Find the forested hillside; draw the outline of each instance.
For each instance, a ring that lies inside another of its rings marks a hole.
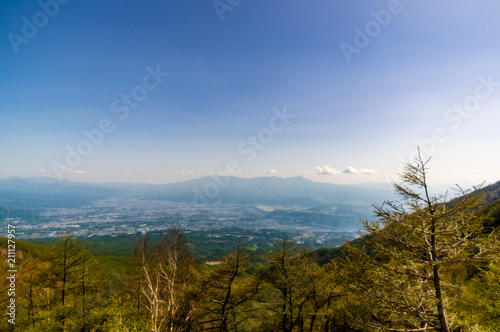
[[[16,263],[15,296],[8,295],[12,280],[2,277],[0,298],[3,309],[15,298],[15,325],[11,324],[12,316],[2,315],[1,330],[10,331],[294,331],[500,331],[500,271],[497,227],[499,223],[499,202],[497,195],[499,185],[459,192],[456,197],[429,197],[426,164],[419,159],[415,164],[408,166],[400,184],[394,186],[401,199],[375,207],[376,219],[364,221],[364,236],[333,251],[324,250],[312,252],[285,238],[273,244],[272,250],[257,258],[244,243],[235,243],[233,250],[220,261],[204,262],[196,257],[182,230],[173,225],[158,242],[145,235],[137,239],[132,258],[97,257],[89,253],[79,241],[71,237],[62,237],[50,247],[16,241]],[[7,256],[7,239],[2,239],[2,255]],[[5,270],[9,269],[6,260],[2,260]]]

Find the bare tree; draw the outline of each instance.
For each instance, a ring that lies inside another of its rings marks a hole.
[[[189,244],[182,230],[177,227],[172,225],[162,239],[157,249],[157,253],[159,262],[158,267],[159,276],[164,286],[164,290],[168,327],[168,331],[183,331],[190,325],[192,317],[196,309],[195,301],[191,301],[191,289],[194,276],[193,269],[194,257],[189,247]]]
[[[153,245],[147,236],[140,237],[136,245],[135,254],[138,258],[142,267],[142,275],[144,279],[140,285],[141,291],[147,300],[145,306],[149,312],[152,331],[184,331],[190,326],[192,317],[196,309],[195,301],[191,301],[190,293],[192,285],[190,283],[194,277],[193,270],[194,259],[184,234],[179,228],[171,226],[158,245]]]

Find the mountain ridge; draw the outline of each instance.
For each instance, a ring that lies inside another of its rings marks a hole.
[[[127,196],[147,200],[160,200],[191,204],[196,203],[220,203],[249,205],[316,206],[333,203],[342,204],[370,206],[374,204],[380,204],[386,200],[395,199],[394,193],[387,184],[380,183],[365,183],[349,185],[317,182],[299,176],[284,178],[274,176],[266,177],[245,178],[229,176],[213,175],[179,182],[160,184],[112,182],[102,183],[76,182],[45,177],[35,177],[25,178],[13,177],[0,179],[0,206],[6,206],[10,208],[29,209],[59,207],[72,207],[85,205],[93,201],[119,196]],[[487,187],[495,188],[493,196],[497,197],[500,186],[500,181]],[[196,200],[197,193],[202,199]]]

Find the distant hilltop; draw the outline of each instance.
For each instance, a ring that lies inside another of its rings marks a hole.
[[[190,204],[211,204],[220,203],[224,204],[259,205],[265,206],[276,205],[284,207],[291,206],[300,206],[309,207],[335,203],[349,205],[370,206],[374,204],[381,204],[384,200],[396,200],[392,188],[386,183],[366,183],[351,185],[345,185],[315,182],[299,176],[286,178],[270,177],[243,178],[227,176],[206,176],[197,179],[174,183],[163,184],[101,183],[74,182],[46,177],[19,178],[15,177],[0,179],[0,206],[15,208],[27,208],[34,209],[41,208],[76,207],[86,205],[97,200],[106,199],[119,196],[128,196],[146,200],[156,200],[169,201]],[[489,199],[494,200],[500,198],[500,181],[487,187]],[[436,190],[443,193],[449,187],[439,186]]]
[[[198,179],[174,183],[162,184],[100,183],[73,182],[46,177],[14,178],[0,179],[0,206],[28,207],[33,208],[74,207],[85,205],[92,201],[118,196],[132,196],[147,200],[162,200],[192,204],[206,204],[221,203],[251,205],[310,206],[320,205],[324,203],[336,203],[354,205],[369,205],[381,202],[392,197],[392,190],[386,183],[368,183],[353,185],[344,185],[315,182],[299,176],[290,178],[268,177],[244,178],[225,176],[206,176]]]

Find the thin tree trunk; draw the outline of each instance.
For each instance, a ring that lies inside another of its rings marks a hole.
[[[441,332],[448,332],[450,331],[448,325],[444,307],[442,300],[441,286],[440,281],[439,267],[438,265],[434,265],[434,284],[436,293],[436,297],[438,301],[437,303],[438,317],[440,322],[441,328]]]
[[[29,299],[28,318],[28,323],[34,327],[34,310],[33,291],[33,279],[32,281],[33,276],[31,275],[30,285],[29,292]]]
[[[311,332],[313,331],[314,326],[317,315],[315,313],[311,318],[309,330]]]
[[[440,327],[441,332],[450,332],[448,325],[442,298],[441,281],[440,282],[439,266],[437,263],[438,259],[437,255],[436,236],[436,225],[435,210],[429,195],[426,179],[425,166],[426,165],[422,164],[423,170],[423,186],[425,191],[426,199],[430,214],[431,218],[431,259],[434,263],[433,268],[433,278],[435,293],[437,300],[437,304],[438,318],[440,323],[441,329]]]
[[[63,309],[64,312],[65,308],[65,300],[66,294],[67,264],[67,245],[66,243],[64,249],[63,270],[62,290],[61,297],[61,301]],[[65,313],[63,313],[62,322],[63,331],[65,331],[65,319],[66,321]]]
[[[82,331],[84,331],[84,328],[86,324],[86,305],[85,307],[86,301],[86,293],[85,274],[85,263],[83,264],[82,283],[82,326]]]

